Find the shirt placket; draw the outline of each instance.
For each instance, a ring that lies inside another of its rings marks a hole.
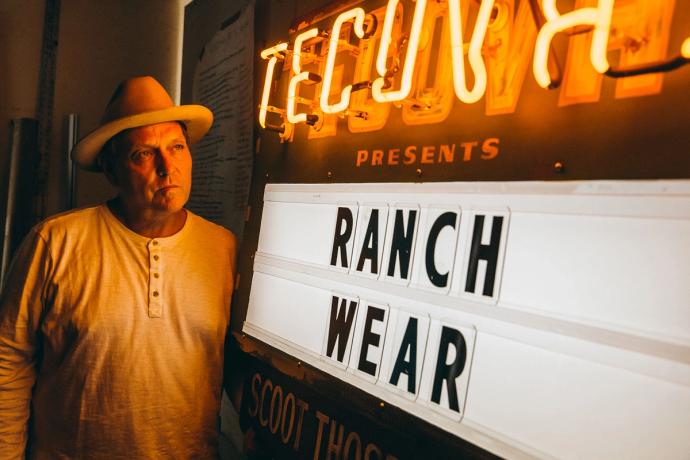
[[[160,318],[163,312],[162,285],[162,277],[161,273],[162,263],[162,250],[160,242],[154,238],[147,245],[149,253],[149,279],[148,302],[148,315],[152,318]]]

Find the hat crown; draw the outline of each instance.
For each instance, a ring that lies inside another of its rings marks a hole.
[[[92,131],[78,142],[72,150],[72,159],[76,164],[85,169],[93,171],[100,171],[99,167],[96,161],[97,156],[109,139],[125,130],[160,123],[175,121],[182,121],[186,126],[190,144],[194,144],[202,138],[211,127],[213,120],[213,113],[207,108],[200,105],[184,105],[176,106],[167,92],[160,83],[150,76],[141,76],[123,81],[117,88],[108,103],[102,119],[101,126]]]
[[[167,109],[173,107],[173,101],[167,92],[157,80],[149,76],[129,78],[120,83],[113,94],[105,110],[101,123],[104,124],[121,118],[159,110]]]

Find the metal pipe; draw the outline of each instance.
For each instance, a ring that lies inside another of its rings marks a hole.
[[[31,205],[36,186],[34,173],[37,162],[36,143],[37,121],[29,118],[11,119],[11,138],[8,179],[6,214],[2,246],[2,258],[0,266],[0,286],[4,283],[6,273],[11,261],[13,254],[33,224]]]
[[[67,123],[68,127],[67,136],[66,161],[67,169],[67,197],[68,209],[73,209],[76,205],[76,166],[71,157],[71,152],[78,141],[79,137],[79,115],[75,113],[67,114]]]

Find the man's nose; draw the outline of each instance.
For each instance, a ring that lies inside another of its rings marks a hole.
[[[165,177],[169,176],[174,169],[174,162],[172,156],[168,153],[164,151],[159,151],[155,158],[157,159],[156,166],[156,172],[159,177]]]

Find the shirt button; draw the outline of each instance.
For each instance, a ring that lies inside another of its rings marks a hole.
[[[159,278],[159,273],[155,273],[153,274],[154,278]]]
[[[154,240],[153,239],[152,244],[155,245],[153,246],[158,245],[158,241]]]
[[[153,291],[152,295],[155,297],[157,297],[159,295],[158,291]]]
[[[157,261],[159,260],[159,256],[158,255],[154,255],[153,258],[156,262]]]

